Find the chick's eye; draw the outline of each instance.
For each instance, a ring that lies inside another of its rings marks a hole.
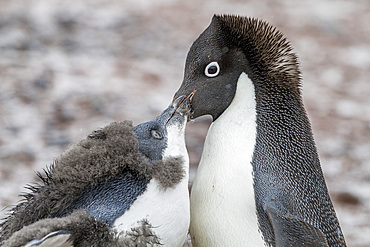
[[[216,62],[212,62],[208,64],[205,69],[205,75],[208,77],[214,77],[218,75],[220,71],[220,68],[218,63]]]
[[[157,130],[151,130],[151,136],[156,139],[162,139],[162,134]]]

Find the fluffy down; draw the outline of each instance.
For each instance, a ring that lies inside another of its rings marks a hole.
[[[132,121],[124,121],[122,122],[114,122],[103,128],[94,132],[78,143],[73,145],[54,162],[48,169],[44,170],[44,174],[37,173],[41,183],[37,185],[29,185],[30,193],[24,195],[24,200],[17,205],[10,211],[9,216],[0,224],[0,244],[10,237],[13,233],[39,220],[44,219],[51,218],[67,207],[79,197],[83,191],[100,183],[104,183],[110,179],[118,177],[127,169],[133,170],[149,179],[156,178],[164,189],[168,188],[178,183],[183,177],[185,173],[182,167],[182,162],[181,158],[170,158],[164,161],[149,162],[139,151],[137,138],[133,130]],[[90,226],[97,224],[104,228],[104,223],[97,221]],[[58,220],[50,220],[57,225]]]

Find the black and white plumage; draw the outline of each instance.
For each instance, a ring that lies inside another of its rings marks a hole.
[[[182,96],[177,99],[154,120],[133,127],[131,121],[114,122],[100,130],[94,132],[61,155],[49,169],[45,171],[45,175],[38,174],[43,183],[38,186],[30,186],[31,193],[25,195],[25,200],[14,207],[11,213],[0,225],[0,246],[43,246],[182,246],[186,239],[190,220],[188,188],[188,157],[185,145],[184,133],[189,111],[189,99]]]
[[[193,93],[192,108],[192,118],[209,114],[214,118],[205,141],[203,152],[191,193],[191,222],[190,230],[193,246],[346,246],[345,241],[326,186],[312,134],[310,123],[302,102],[300,75],[297,58],[283,34],[267,23],[256,19],[226,15],[216,15],[209,26],[192,45],[187,57],[183,83],[175,96]]]

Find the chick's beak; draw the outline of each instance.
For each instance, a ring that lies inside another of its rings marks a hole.
[[[190,105],[191,100],[191,97],[183,95],[174,100],[172,104],[173,110],[172,110],[173,112],[168,120],[169,121],[177,114],[181,116],[185,116],[188,120],[190,114],[191,108],[191,103]]]
[[[175,115],[176,111],[186,112],[188,119],[191,118],[192,112],[192,107],[191,103],[195,94],[196,90],[193,90],[190,94],[186,95],[183,95],[177,98],[178,92],[175,94],[173,104],[172,104],[175,108],[176,109],[174,113]]]

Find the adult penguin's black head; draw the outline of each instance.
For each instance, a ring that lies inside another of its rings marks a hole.
[[[245,72],[253,82],[257,91],[262,90],[270,91],[282,87],[290,87],[290,91],[300,96],[299,84],[300,74],[296,57],[292,50],[290,45],[283,35],[268,23],[252,18],[229,15],[215,15],[207,29],[201,34],[191,47],[186,60],[184,79],[174,98],[183,95],[194,93],[192,100],[192,118],[210,114],[215,121],[231,103],[235,95],[238,79],[241,73]],[[274,83],[280,84],[274,87]]]

